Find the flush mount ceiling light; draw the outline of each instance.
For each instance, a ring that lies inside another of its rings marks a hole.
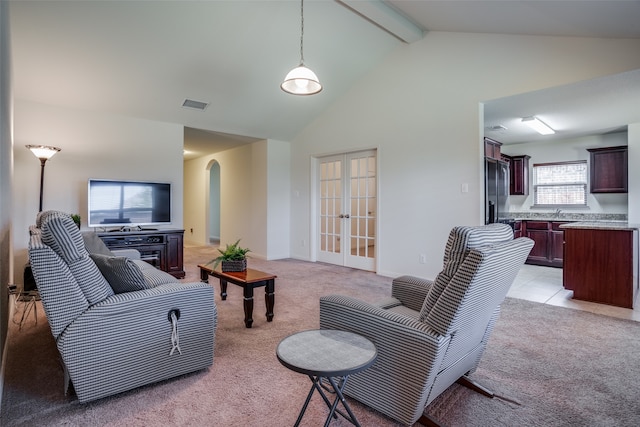
[[[300,49],[300,62],[299,66],[290,71],[286,76],[280,87],[285,92],[296,95],[310,95],[315,94],[321,91],[322,87],[315,73],[304,65],[303,47],[304,25],[304,19],[303,6],[304,0],[301,0],[301,26]]]
[[[542,135],[546,135],[555,134],[555,131],[550,127],[533,115],[529,117],[522,118],[522,122],[530,127]]]

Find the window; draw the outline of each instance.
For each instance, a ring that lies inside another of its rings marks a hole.
[[[581,161],[554,163],[534,164],[533,168],[534,176],[534,206],[558,206],[577,205],[586,206],[587,184],[587,161]]]

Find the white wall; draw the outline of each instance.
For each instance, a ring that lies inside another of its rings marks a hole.
[[[16,281],[22,284],[22,267],[27,259],[28,226],[34,223],[38,208],[39,196],[40,162],[24,145],[29,144],[41,144],[59,147],[63,149],[46,163],[45,172],[43,211],[52,209],[81,214],[83,229],[87,223],[87,178],[125,179],[172,182],[172,224],[163,228],[182,228],[183,220],[182,190],[183,186],[183,126],[106,114],[100,114],[21,101],[15,104],[15,141],[13,153],[15,158],[13,224]]]
[[[290,256],[289,238],[290,234],[291,196],[290,168],[291,156],[291,148],[289,143],[280,141],[268,140],[268,153],[267,189],[268,193],[267,206],[267,235],[268,255],[269,259],[275,259],[286,258]]]
[[[12,220],[13,216],[12,207],[13,158],[12,149],[13,145],[13,102],[12,79],[11,40],[9,25],[9,19],[8,2],[0,2],[0,401],[1,403],[4,380],[4,353],[8,327],[9,302],[7,284],[12,283],[13,269]]]
[[[220,240],[220,170],[219,165],[216,161],[209,169],[210,170],[209,195],[210,199],[209,208],[209,230],[208,234],[210,239]]]
[[[533,163],[543,163],[585,160],[589,162],[590,155],[587,149],[593,148],[619,146],[626,146],[628,142],[627,131],[613,134],[587,136],[583,137],[545,142],[536,142],[508,145],[503,145],[501,151],[508,155],[530,155],[529,178],[530,189],[529,196],[509,196],[510,212],[524,212],[529,211],[534,202],[533,183]],[[591,194],[587,189],[587,207],[563,208],[563,210],[578,213],[598,213],[627,214],[628,194]],[[534,208],[537,213],[545,210]],[[556,209],[547,209],[548,212]]]
[[[399,48],[292,141],[292,190],[301,195],[292,199],[291,251],[294,258],[310,259],[310,249],[299,244],[310,236],[310,158],[315,155],[356,150],[360,147],[378,147],[380,190],[378,273],[387,276],[410,274],[433,278],[441,268],[443,250],[450,227],[459,224],[480,224],[482,219],[482,119],[480,103],[488,100],[640,68],[640,40],[611,40],[429,32],[423,40]],[[419,253],[430,254],[426,264],[419,264]],[[461,193],[462,183],[469,183],[469,193]]]
[[[250,236],[250,240],[246,240],[245,247],[249,241],[252,243],[248,246],[254,254],[266,259],[268,255],[268,246],[267,235],[269,214],[268,209],[268,173],[270,169],[267,162],[268,158],[268,141],[260,141],[250,145],[251,150],[250,165],[250,170],[245,169],[241,171],[249,177],[249,185],[248,190],[241,195],[250,206],[247,210],[247,218],[241,223],[237,223],[234,218],[228,215],[226,225],[221,225],[221,229],[238,228],[240,227],[246,235]],[[234,191],[233,187],[228,187],[227,182],[223,182],[224,190],[230,192]]]
[[[252,144],[243,146],[184,162],[185,178],[185,191],[184,196],[186,237],[188,245],[207,245],[208,198],[209,190],[209,172],[212,162],[217,161],[220,166],[220,230],[222,247],[241,238],[241,246],[251,248],[251,256],[266,259],[284,258],[289,256],[289,203],[290,198],[289,171],[290,146],[286,142],[263,140]]]

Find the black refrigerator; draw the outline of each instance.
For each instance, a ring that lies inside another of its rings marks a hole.
[[[506,215],[509,208],[508,202],[509,190],[509,163],[494,159],[487,158],[485,160],[485,224],[507,221]]]

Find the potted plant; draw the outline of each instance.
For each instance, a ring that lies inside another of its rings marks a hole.
[[[246,254],[251,250],[247,248],[243,248],[239,246],[240,238],[234,244],[227,244],[224,250],[218,248],[220,255],[207,263],[206,265],[213,264],[214,270],[220,263],[223,272],[233,272],[246,271],[247,265]]]
[[[81,216],[78,214],[72,214],[71,217],[72,219],[75,223],[80,230],[81,224]]]

